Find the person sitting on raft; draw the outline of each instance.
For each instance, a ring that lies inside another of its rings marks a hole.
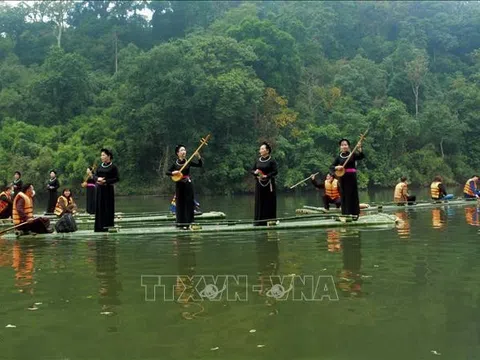
[[[176,195],[174,195],[171,201],[169,209],[170,209],[171,214],[175,215],[176,213]],[[200,204],[194,199],[194,215],[198,215],[202,214],[202,212],[200,208]]]
[[[432,200],[449,200],[453,199],[454,195],[452,194],[447,194],[446,188],[445,187],[443,183],[443,180],[441,176],[436,176],[430,186],[431,196]]]
[[[480,198],[480,191],[478,188],[479,175],[475,175],[473,177],[468,180],[467,181],[464,187],[464,191],[463,191],[465,199],[466,198]]]
[[[7,219],[11,217],[12,215],[12,211],[13,201],[12,197],[13,191],[13,187],[5,185],[4,184],[3,189],[3,190],[0,194],[0,219]]]
[[[405,203],[408,203],[409,205],[413,204],[416,200],[416,196],[410,195],[408,191],[407,178],[406,176],[402,176],[399,183],[396,186],[394,192],[394,202],[398,205],[405,205]]]
[[[15,226],[17,225],[24,224],[16,229],[25,233],[31,232],[37,234],[50,233],[54,231],[50,226],[50,220],[45,217],[34,217],[33,212],[33,199],[35,192],[32,184],[26,184],[22,189],[15,197],[13,203],[13,222]]]
[[[333,177],[331,173],[327,173],[324,183],[318,183],[315,179],[315,175],[311,175],[311,181],[314,186],[319,189],[325,189],[325,192],[323,196],[323,202],[325,210],[329,210],[331,204],[335,204],[336,208],[341,208],[341,196],[340,196],[338,180]]]
[[[58,197],[55,208],[54,212],[57,217],[61,217],[66,213],[68,213],[75,214],[76,212],[77,207],[72,196],[71,192],[69,188],[65,188],[62,193],[62,195]]]

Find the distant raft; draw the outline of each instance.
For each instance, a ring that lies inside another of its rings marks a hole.
[[[398,205],[394,204],[382,205],[373,205],[363,204],[363,209],[361,205],[361,212],[381,212],[398,211],[416,209],[427,209],[440,207],[445,206],[459,206],[474,205],[478,203],[477,199],[457,199],[455,200],[442,200],[418,203],[410,205]],[[322,207],[317,207],[304,205],[303,208],[296,209],[296,214],[303,215],[324,213],[328,214],[329,213],[340,213],[342,209],[336,209],[336,208],[328,210]]]
[[[191,228],[187,230],[177,228],[174,225],[137,228],[125,228],[119,227],[111,228],[109,232],[100,232],[96,233],[90,230],[81,230],[71,233],[32,234],[22,235],[13,233],[5,234],[2,238],[9,239],[23,238],[27,239],[72,238],[111,237],[154,235],[165,235],[180,234],[203,233],[207,234],[218,233],[246,232],[259,231],[283,231],[318,228],[360,227],[394,228],[396,223],[400,220],[395,216],[382,213],[362,216],[357,221],[353,221],[351,217],[345,216],[337,216],[333,218],[323,218],[305,219],[302,217],[285,222],[271,221],[265,226],[255,226],[251,223],[236,223],[234,220],[227,222],[216,224],[192,224]]]

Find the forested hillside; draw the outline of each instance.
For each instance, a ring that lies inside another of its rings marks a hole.
[[[11,180],[14,170],[21,170],[25,180],[40,184],[45,182],[52,167],[57,170],[63,183],[79,186],[86,167],[98,161],[100,148],[105,146],[113,149],[121,178],[118,190],[123,193],[172,193],[172,181],[163,173],[174,158],[175,144],[185,143],[191,153],[198,145],[201,137],[211,132],[213,138],[203,152],[206,167],[193,173],[197,190],[206,193],[232,193],[252,190],[253,182],[247,173],[255,159],[260,141],[267,140],[273,144],[273,154],[280,166],[278,180],[282,189],[317,171],[326,171],[338,149],[337,141],[346,135],[354,144],[361,132],[370,129],[364,148],[366,159],[360,166],[361,186],[393,186],[403,173],[415,184],[422,185],[431,181],[434,175],[441,174],[450,182],[462,182],[480,169],[480,4],[476,2],[332,2],[86,1],[80,2],[58,1],[0,7],[0,179]],[[148,7],[151,17],[147,18],[138,13]]]

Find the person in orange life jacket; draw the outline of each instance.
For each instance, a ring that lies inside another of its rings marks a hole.
[[[65,213],[72,213],[72,214],[76,213],[76,209],[77,207],[72,196],[71,191],[69,188],[65,188],[62,193],[62,195],[58,197],[54,212],[58,217],[62,217]]]
[[[480,191],[478,188],[479,175],[475,175],[473,177],[468,180],[467,181],[464,187],[464,191],[463,191],[465,199],[466,198],[480,198]]]
[[[14,197],[21,191],[22,191],[23,186],[23,182],[21,178],[21,173],[18,171],[17,170],[14,174],[14,179],[11,185],[12,187],[13,185],[14,193],[13,197]]]
[[[315,179],[315,175],[311,175],[311,181],[314,186],[319,189],[325,189],[325,193],[324,193],[323,197],[324,209],[329,210],[331,204],[335,204],[337,209],[341,207],[341,198],[339,190],[338,180],[334,178],[334,176],[330,173],[328,173],[324,182],[319,184]]]
[[[443,183],[443,180],[441,176],[436,176],[430,186],[431,196],[432,200],[449,200],[453,199],[454,195],[452,194],[447,194],[446,188],[445,187]]]
[[[12,215],[13,203],[13,197],[12,199],[13,191],[13,187],[4,185],[3,190],[0,194],[0,219],[6,219],[11,217]]]
[[[176,182],[175,193],[176,206],[175,209],[177,227],[187,230],[190,224],[194,222],[194,190],[190,175],[190,167],[203,167],[203,161],[199,153],[197,153],[198,163],[192,161],[188,163],[186,167],[182,170],[183,178]],[[180,144],[176,146],[175,151],[177,158],[175,162],[170,167],[166,173],[166,175],[170,176],[179,174],[179,171],[186,162],[186,149],[184,145]]]
[[[398,205],[405,205],[405,203],[411,204],[415,202],[416,200],[416,196],[412,195],[409,194],[407,182],[407,178],[406,176],[402,176],[399,183],[396,186],[394,192],[394,202]]]
[[[14,225],[18,225],[24,223],[23,225],[17,228],[18,231],[29,232],[40,234],[53,232],[53,230],[50,226],[50,220],[45,217],[39,217],[35,218],[33,215],[33,199],[35,192],[32,184],[26,184],[20,192],[15,197],[13,203],[13,210],[12,212]]]

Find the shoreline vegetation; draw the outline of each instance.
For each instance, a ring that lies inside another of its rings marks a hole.
[[[259,143],[265,140],[272,144],[272,155],[279,164],[278,192],[289,192],[288,187],[312,173],[325,174],[338,151],[338,139],[346,137],[356,144],[361,133],[370,128],[363,147],[366,158],[359,165],[359,188],[393,188],[401,176],[407,175],[411,189],[428,184],[439,174],[448,186],[461,185],[480,169],[480,111],[480,36],[480,7],[479,2],[385,2],[109,1],[24,2],[16,6],[0,6],[0,181],[11,182],[15,171],[21,171],[24,182],[32,182],[39,193],[48,179],[49,170],[56,169],[62,186],[71,186],[77,194],[87,166],[99,165],[100,148],[111,148],[120,173],[117,195],[173,194],[173,185],[165,172],[174,160],[176,144],[186,144],[188,157],[208,133],[213,137],[201,152],[205,163],[202,169],[191,173],[198,194],[240,194],[253,192],[254,182],[247,172],[256,159]],[[146,9],[152,15],[147,18],[142,15]]]

